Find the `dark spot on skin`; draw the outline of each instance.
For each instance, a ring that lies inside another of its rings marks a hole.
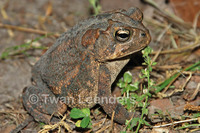
[[[99,96],[101,96],[105,94],[105,91],[103,90],[99,90]]]
[[[119,112],[121,108],[121,104],[117,104],[116,108],[115,109],[115,114],[117,115]]]
[[[146,37],[146,33],[141,33],[142,38],[143,37]]]

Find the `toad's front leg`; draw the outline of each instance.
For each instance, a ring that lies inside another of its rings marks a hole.
[[[121,124],[125,124],[126,120],[130,120],[132,115],[132,113],[130,113],[119,103],[115,99],[113,102],[113,97],[111,101],[112,94],[111,96],[111,79],[109,71],[106,67],[107,66],[102,65],[100,66],[99,77],[98,92],[98,96],[101,100],[99,101],[101,106],[102,106],[105,112],[111,117],[113,112],[115,112],[114,119],[117,122]]]

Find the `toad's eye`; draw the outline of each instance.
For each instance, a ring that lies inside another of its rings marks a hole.
[[[119,29],[121,30],[117,30],[115,33],[115,37],[118,41],[123,42],[127,41],[129,39],[130,35],[130,31],[126,29]]]

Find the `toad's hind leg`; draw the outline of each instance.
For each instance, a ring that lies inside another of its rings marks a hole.
[[[98,90],[98,96],[101,100],[99,101],[101,106],[102,106],[105,112],[111,117],[113,112],[115,112],[114,119],[117,122],[121,124],[125,124],[126,120],[130,120],[133,114],[134,113],[129,113],[121,104],[117,102],[117,100],[112,101],[114,100],[113,99],[111,94],[111,90],[110,75],[108,70],[105,66],[101,66],[100,69],[99,81]]]
[[[32,86],[24,88],[22,96],[23,102],[23,104],[25,108],[33,117],[36,121],[38,121],[46,123],[50,123],[51,117],[51,115],[57,115],[58,113],[63,114],[66,110],[66,105],[60,101],[59,100],[49,89],[36,87],[37,86]],[[55,100],[52,100],[53,99]]]

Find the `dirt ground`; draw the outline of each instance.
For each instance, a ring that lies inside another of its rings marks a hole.
[[[0,23],[40,30],[41,31],[46,31],[61,34],[71,27],[79,21],[90,16],[91,16],[92,10],[91,6],[87,0],[17,0],[1,0],[0,3],[1,12],[0,17]],[[11,57],[0,61],[0,132],[8,132],[22,122],[27,115],[21,104],[21,95],[23,88],[31,84],[30,80],[31,78],[31,68],[45,51],[43,50],[35,50],[28,50],[26,57],[24,54]],[[23,44],[36,38],[41,36],[41,34],[30,31],[28,32],[0,27],[0,56],[6,48]],[[150,6],[143,3],[139,0],[100,0],[100,4],[102,12],[120,8],[127,9],[134,6],[139,7],[143,11],[145,20],[152,18],[154,14],[154,9]],[[200,60],[200,50],[197,49],[194,53],[188,56],[183,60],[179,59],[179,57],[169,58],[169,56],[159,57],[159,65],[176,65],[181,64],[185,65],[187,61],[191,64]],[[168,101],[163,99],[152,101],[152,105],[158,105],[163,102],[169,105],[173,111],[171,112],[176,112],[173,107],[177,106],[181,108],[176,110],[180,111],[179,115],[183,113],[183,106],[187,101],[181,100],[178,93]],[[160,49],[160,44],[154,41],[158,36],[159,31],[149,24],[148,21],[144,21],[144,25],[150,26],[150,32],[152,36],[152,41],[150,45],[155,51]],[[187,85],[188,87],[187,91],[184,91],[185,95],[192,95],[188,92],[196,88],[197,84],[200,83],[200,75],[196,75],[192,77],[191,82]],[[38,41],[35,45],[44,46],[51,46],[55,41],[57,37],[51,37],[47,38],[44,38]],[[157,0],[157,4],[159,4],[162,9],[172,10],[171,6],[164,1]],[[195,106],[199,106],[200,100],[198,95],[192,102]],[[179,86],[186,81],[182,79],[175,82],[175,86]],[[153,108],[157,108],[158,106],[151,106],[151,113],[153,113]],[[154,76],[163,79],[162,74]],[[36,123],[32,123],[29,127],[35,127]],[[131,63],[128,68],[133,72],[136,71],[131,69]],[[166,71],[157,68],[157,72],[160,71]],[[170,62],[166,63],[167,58]],[[164,48],[170,48],[165,45]],[[123,129],[120,126],[118,130]],[[138,72],[139,69],[135,70]],[[174,103],[172,104],[170,100]]]

